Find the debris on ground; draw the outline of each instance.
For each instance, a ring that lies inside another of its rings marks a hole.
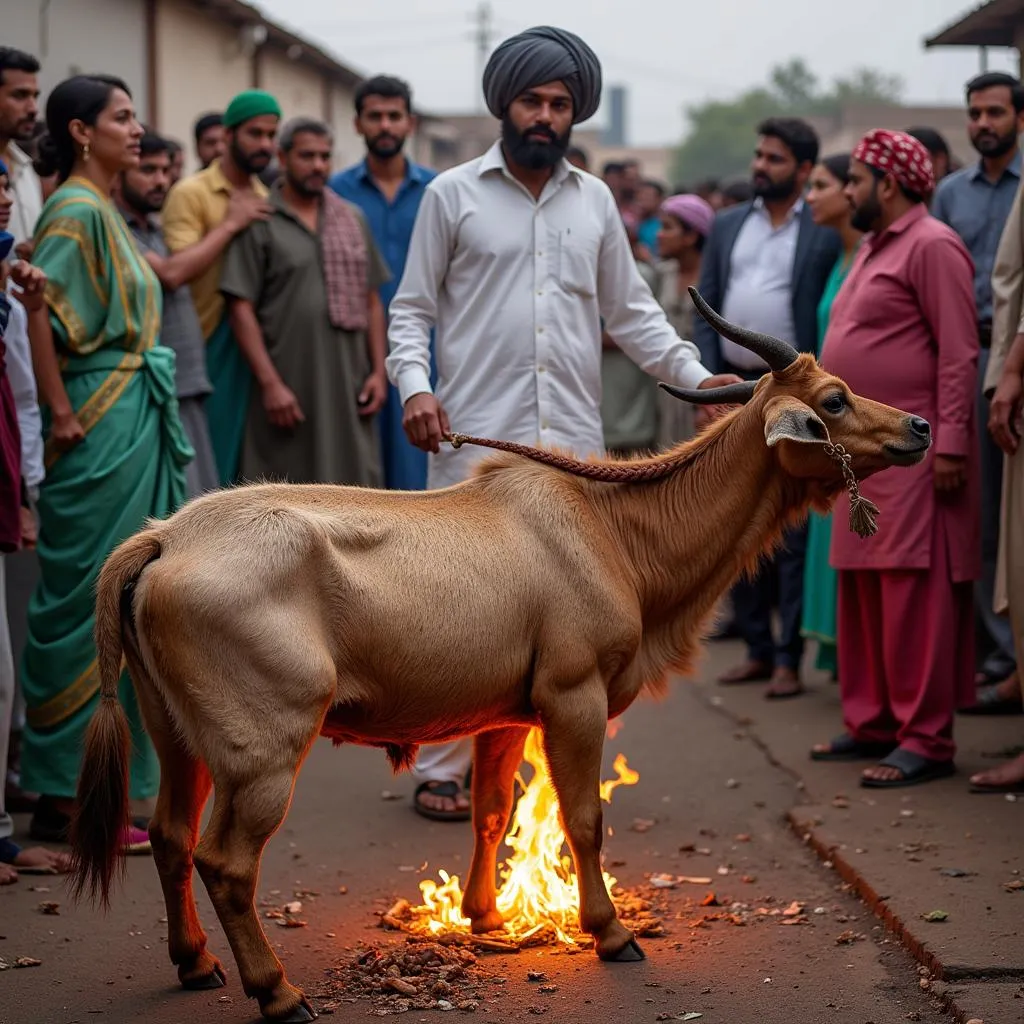
[[[949,916],[947,912],[940,910],[934,910],[922,915],[924,921],[934,923],[945,922]]]
[[[59,916],[60,910],[59,911],[60,905],[58,902],[48,901],[38,903],[37,910],[44,915]]]
[[[656,825],[656,820],[649,819],[635,818],[630,827],[631,830],[638,833],[645,833]]]
[[[1017,879],[1003,884],[1004,888],[1007,892],[1014,893],[1012,892],[1024,891],[1024,881]]]
[[[444,944],[410,936],[403,942],[357,949],[345,963],[326,971],[326,981],[312,994],[314,999],[325,1000],[319,1009],[322,1013],[333,1014],[343,1002],[370,1001],[374,1017],[432,1009],[475,1012],[486,997],[493,997],[496,983],[503,980],[482,968],[475,953],[461,946]]]
[[[851,945],[859,941],[864,941],[867,937],[863,934],[850,929],[843,932],[835,939],[836,945]]]
[[[0,971],[8,970],[12,968],[17,969],[35,967],[42,965],[42,960],[30,957],[25,956],[16,958],[13,962],[9,962],[0,956]]]

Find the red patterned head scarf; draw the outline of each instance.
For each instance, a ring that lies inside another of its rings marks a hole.
[[[874,128],[861,139],[851,157],[891,175],[909,191],[926,199],[935,189],[935,177],[931,158],[925,146],[915,138],[903,132]]]

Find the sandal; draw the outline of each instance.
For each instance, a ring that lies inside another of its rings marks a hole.
[[[898,747],[879,762],[880,767],[897,769],[901,776],[895,779],[875,779],[861,776],[860,785],[866,788],[886,789],[906,787],[951,776],[957,772],[953,760],[933,760]]]
[[[423,805],[418,798],[425,792],[454,800],[464,791],[457,782],[429,780],[417,786],[414,792],[413,805],[416,812],[429,819],[439,821],[468,821],[471,817],[471,809],[438,810]]]
[[[845,733],[831,740],[827,750],[811,750],[810,756],[813,761],[832,762],[864,760],[872,760],[885,757],[895,750],[897,746],[896,742],[878,741],[860,741]]]

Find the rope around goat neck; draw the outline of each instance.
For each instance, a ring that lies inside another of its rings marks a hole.
[[[672,460],[656,461],[641,464],[589,463],[519,443],[482,438],[451,432],[442,438],[456,449],[467,443],[523,456],[580,477],[606,482],[641,482],[662,479],[678,469],[678,462]],[[843,475],[850,498],[849,526],[851,530],[864,539],[877,533],[877,517],[880,509],[860,494],[857,480],[852,469],[852,458],[841,444],[834,444],[829,437],[824,447],[825,454],[837,462]]]

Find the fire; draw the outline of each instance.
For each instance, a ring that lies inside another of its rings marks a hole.
[[[506,922],[504,938],[519,944],[544,932],[555,942],[575,945],[579,935],[578,918],[579,904],[576,877],[559,820],[557,799],[542,747],[540,729],[531,729],[524,748],[524,760],[534,769],[529,784],[518,778],[524,792],[516,805],[506,842],[513,852],[501,869],[497,905]],[[458,877],[439,870],[441,883],[426,879],[419,884],[425,904],[409,911],[416,931],[437,935],[470,931],[470,923],[460,912],[462,893]],[[626,759],[620,752],[614,763],[617,778],[601,782],[600,798],[610,803],[612,793],[619,785],[635,785],[640,775],[628,767]],[[604,880],[609,892],[618,884],[615,878],[603,871]]]

